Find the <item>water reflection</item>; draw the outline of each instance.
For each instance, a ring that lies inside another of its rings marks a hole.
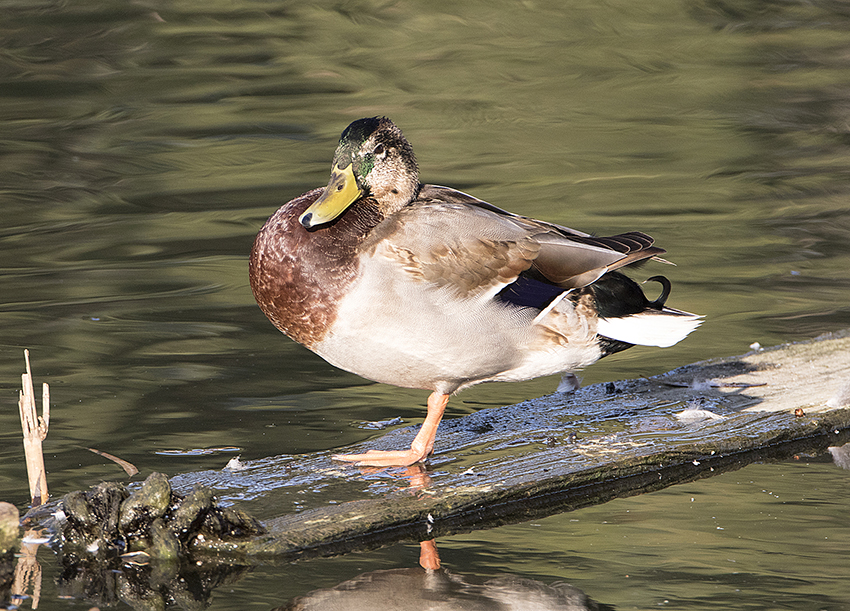
[[[57,577],[57,588],[59,596],[64,598],[85,600],[94,605],[109,607],[122,603],[133,609],[144,611],[154,609],[177,608],[187,610],[200,610],[208,607],[217,588],[234,584],[251,571],[250,567],[218,562],[198,562],[179,563],[163,561],[118,561],[108,564],[91,562],[84,558],[61,556],[61,570]]]
[[[604,609],[579,589],[562,582],[549,584],[519,575],[508,574],[481,581],[442,567],[436,541],[420,542],[419,566],[366,572],[333,587],[316,590],[292,600],[274,611],[311,609],[397,611],[470,609],[486,611],[541,609],[572,611]],[[140,611],[165,608],[204,609],[210,606],[219,590],[234,586],[251,573],[252,567],[206,559],[178,563],[147,558],[144,554],[127,554],[108,563],[100,563],[69,555],[61,556],[61,571],[57,577],[58,592],[62,597],[86,601],[90,604],[111,607],[121,603]],[[41,588],[41,572],[39,568],[34,593],[33,608],[37,607]],[[17,597],[19,603],[27,597],[22,595]]]
[[[441,568],[435,541],[421,542],[420,568],[396,569],[365,573],[331,588],[318,590],[293,600],[273,611],[349,610],[444,611],[456,610],[495,611],[542,609],[554,611],[572,611],[595,610],[602,608],[580,590],[566,583],[547,584],[515,575],[504,575],[476,585],[464,577]]]

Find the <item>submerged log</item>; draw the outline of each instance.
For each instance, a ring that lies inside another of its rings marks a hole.
[[[379,546],[398,540],[418,540],[538,518],[732,471],[756,461],[779,460],[802,454],[813,455],[850,442],[850,331],[803,342],[689,365],[655,377],[588,386],[572,394],[555,394],[507,407],[487,409],[441,424],[437,450],[426,469],[363,469],[332,462],[329,453],[279,457],[231,467],[222,471],[180,475],[171,481],[176,487],[209,484],[224,498],[247,501],[246,509],[279,512],[288,506],[311,507],[265,521],[265,534],[240,540],[196,540],[191,546],[193,552],[267,560],[336,554]],[[406,427],[369,442],[370,447],[407,445],[418,427]]]

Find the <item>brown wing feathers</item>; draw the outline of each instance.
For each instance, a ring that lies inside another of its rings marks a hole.
[[[407,272],[432,285],[450,288],[462,296],[485,295],[498,286],[503,286],[522,275],[565,289],[584,287],[594,282],[607,272],[648,259],[666,251],[653,246],[653,238],[641,232],[630,232],[608,237],[597,237],[562,227],[505,212],[471,196],[449,188],[424,185],[415,204],[401,211],[395,223],[366,241],[364,247],[392,236],[385,254],[400,261]],[[408,215],[415,215],[415,231],[408,231]]]
[[[578,288],[592,283],[605,273],[652,257],[664,253],[663,249],[652,246],[653,241],[651,237],[637,231],[609,237],[575,236],[559,232],[554,236],[540,237],[543,246],[539,255],[534,262],[534,268],[546,280],[563,288]]]

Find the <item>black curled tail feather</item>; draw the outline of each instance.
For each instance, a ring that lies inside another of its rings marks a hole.
[[[659,310],[663,309],[671,291],[671,283],[665,276],[657,275],[647,279],[645,282],[659,282],[662,286],[662,291],[660,295],[656,300],[649,302],[649,306],[655,309]]]
[[[648,300],[639,284],[619,272],[610,272],[585,289],[593,295],[598,315],[603,318],[615,318],[628,316],[651,310],[662,311],[671,291],[671,282],[665,277],[660,275],[649,278],[647,282],[653,281],[661,284],[662,291],[659,297],[653,301]],[[612,354],[631,348],[634,344],[599,335],[597,340],[603,356]]]
[[[598,316],[605,318],[613,318],[626,316],[644,311],[648,308],[653,307],[638,284],[623,274],[616,272],[609,272],[585,289],[593,295]],[[603,336],[598,336],[598,344],[603,357],[628,349],[635,345]],[[662,289],[662,296],[666,297]]]
[[[608,272],[587,288],[594,298],[598,316],[604,318],[617,318],[639,313],[651,309],[656,309],[655,303],[661,301],[661,307],[669,294],[669,281],[664,278],[662,296],[655,302],[650,302],[639,285],[633,280],[618,272]],[[656,275],[655,279],[663,277]]]

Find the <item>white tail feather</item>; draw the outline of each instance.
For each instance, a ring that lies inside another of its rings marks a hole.
[[[665,308],[661,310],[648,310],[640,313],[618,318],[600,318],[598,321],[597,334],[608,338],[632,344],[649,346],[668,347],[678,343],[701,324],[702,320],[701,316],[670,308]]]

